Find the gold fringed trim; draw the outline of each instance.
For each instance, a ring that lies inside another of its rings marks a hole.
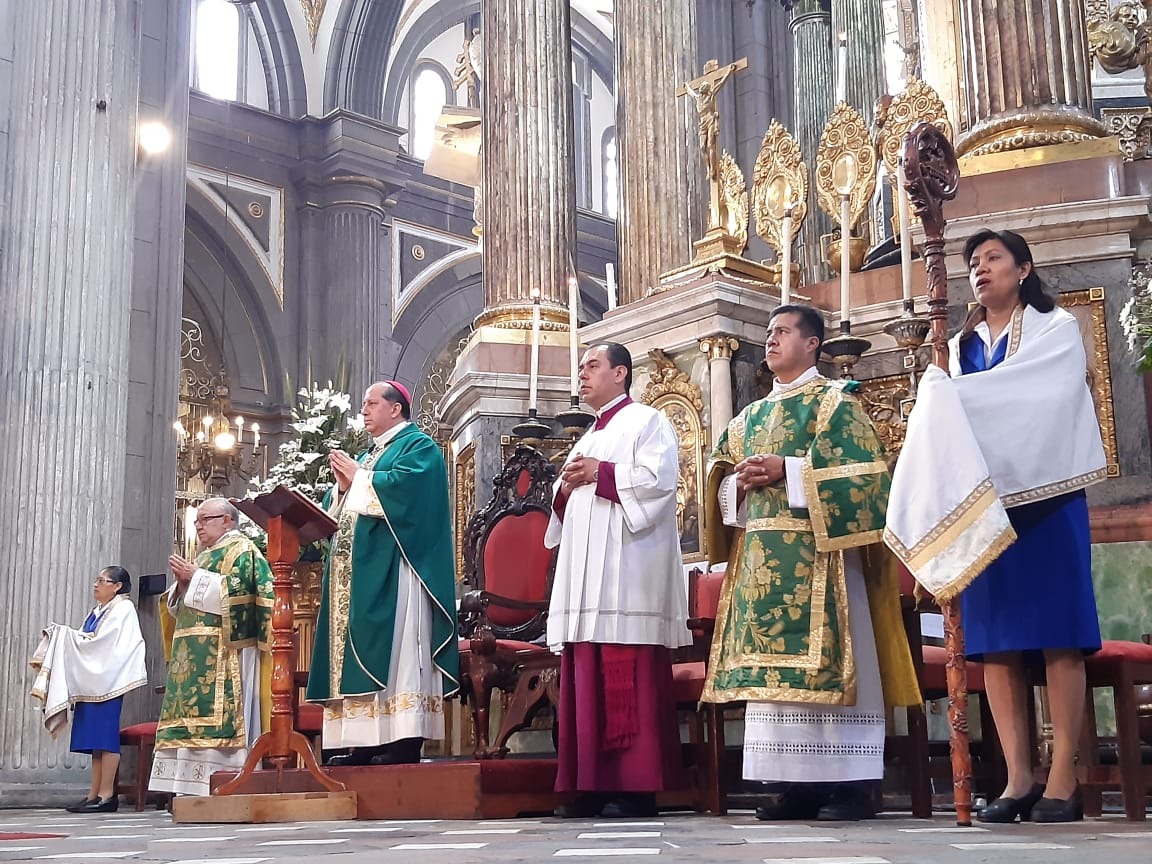
[[[811,520],[788,517],[766,517],[748,520],[745,528],[746,532],[767,531],[782,531],[802,533],[813,533]]]
[[[811,472],[814,481],[818,482],[822,480],[835,479],[841,479],[866,475],[887,473],[888,469],[885,462],[877,460],[870,462],[857,462],[817,469],[813,468]]]
[[[1102,481],[1107,478],[1107,468],[1101,468],[1090,472],[1030,490],[1007,495],[1002,498],[1002,503],[1008,508],[1049,499]]]
[[[990,479],[985,478],[951,511],[947,514],[918,542],[911,548],[907,547],[887,529],[884,533],[884,540],[895,553],[914,574],[928,560],[934,557],[940,549],[952,544],[956,537],[968,529],[994,502],[997,496]]]
[[[998,535],[984,552],[967,567],[949,584],[933,593],[938,602],[948,602],[954,599],[964,590],[982,573],[1010,546],[1016,541],[1017,536],[1013,528],[1009,526]]]
[[[747,702],[766,702],[826,705],[846,705],[846,694],[842,691],[819,691],[803,690],[787,687],[747,687],[741,688],[718,690],[707,688],[701,698],[701,702],[712,703]]]

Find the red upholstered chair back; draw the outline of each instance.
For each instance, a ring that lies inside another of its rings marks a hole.
[[[496,638],[532,641],[543,634],[555,563],[554,551],[544,548],[544,539],[551,512],[552,487],[557,475],[557,468],[535,448],[521,443],[493,481],[492,497],[469,521],[464,543],[465,571],[463,581],[467,587],[484,592],[487,598],[486,615]],[[534,606],[501,605],[501,598]]]

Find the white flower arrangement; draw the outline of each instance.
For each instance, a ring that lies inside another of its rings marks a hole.
[[[1152,371],[1152,280],[1144,287],[1134,292],[1120,312],[1119,319],[1128,349],[1135,359],[1139,370],[1143,372]]]

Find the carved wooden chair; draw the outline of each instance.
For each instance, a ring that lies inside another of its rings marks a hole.
[[[559,658],[542,644],[555,565],[555,554],[543,545],[551,510],[552,487],[558,471],[536,448],[520,444],[494,481],[491,500],[469,520],[464,541],[464,585],[471,588],[460,601],[460,636],[461,697],[471,706],[475,732],[475,758],[501,758],[508,753],[507,742],[513,733],[528,727],[539,710],[558,705]],[[496,739],[490,743],[490,706],[493,689],[511,694]]]

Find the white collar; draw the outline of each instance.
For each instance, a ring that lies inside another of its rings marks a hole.
[[[402,421],[402,422],[390,428],[380,435],[374,438],[374,443],[377,448],[383,447],[390,441],[403,429],[410,424],[410,421]]]
[[[596,412],[598,418],[603,416],[607,412],[627,398],[628,398],[628,394],[624,393],[613,399]]]
[[[798,388],[821,376],[816,366],[811,366],[794,380],[788,383],[782,383],[779,379],[775,379],[773,383],[772,395],[778,395]]]

